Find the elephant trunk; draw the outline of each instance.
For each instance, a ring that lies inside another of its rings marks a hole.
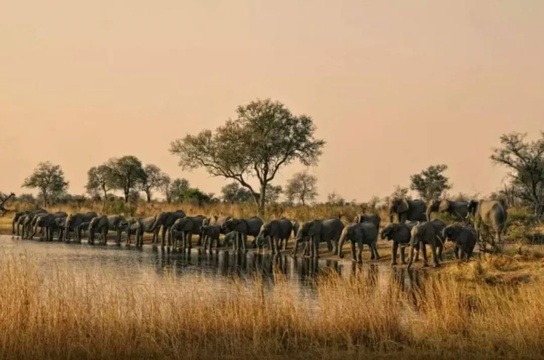
[[[337,253],[340,259],[344,257],[343,250],[343,246],[346,239],[346,232],[343,232],[338,242],[337,249]]]
[[[430,218],[432,211],[431,207],[429,206],[426,212],[426,220],[427,222],[431,221]]]

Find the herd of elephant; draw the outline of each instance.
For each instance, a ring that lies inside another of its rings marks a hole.
[[[266,246],[273,253],[279,253],[281,249],[285,250],[292,233],[295,241],[291,254],[296,257],[300,243],[304,245],[303,255],[315,258],[319,257],[319,244],[325,242],[329,251],[343,259],[343,244],[350,241],[352,260],[362,264],[363,245],[370,247],[371,260],[380,259],[377,247],[378,238],[392,241],[391,263],[397,265],[397,254],[400,250],[402,263],[411,267],[415,255],[417,261],[422,251],[424,266],[428,266],[426,244],[431,247],[433,267],[437,267],[443,259],[442,253],[446,239],[455,243],[454,254],[457,259],[469,260],[477,242],[482,240],[482,232],[492,229],[494,234],[491,244],[495,247],[495,240],[500,243],[507,216],[506,210],[499,201],[485,200],[457,201],[437,200],[426,203],[421,200],[409,200],[400,198],[391,200],[389,208],[389,224],[380,230],[382,220],[378,214],[360,214],[346,226],[339,218],[317,219],[300,223],[284,218],[264,222],[260,217],[238,218],[227,216],[188,216],[181,210],[160,213],[155,216],[146,218],[138,217],[127,219],[120,215],[99,215],[94,212],[68,214],[64,212],[49,213],[43,209],[15,213],[12,223],[13,234],[25,239],[31,239],[40,231],[40,240],[51,241],[56,237],[60,241],[70,242],[72,233],[76,242],[81,242],[83,232],[87,232],[88,244],[95,244],[96,238],[106,244],[109,231],[115,231],[117,244],[121,244],[123,233],[126,233],[126,243],[130,244],[134,234],[136,247],[142,247],[144,233],[152,233],[152,244],[159,244],[184,249],[191,249],[193,245],[192,236],[198,235],[197,245],[211,250],[213,246],[232,246],[235,251],[247,251],[247,238],[252,235],[251,247],[260,249]],[[447,225],[441,220],[431,218],[432,212],[446,212],[456,218],[455,223]],[[407,263],[405,249],[410,246],[410,255]],[[219,239],[224,234],[222,245]]]

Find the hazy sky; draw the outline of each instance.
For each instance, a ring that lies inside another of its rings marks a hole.
[[[0,143],[0,191],[29,192],[19,186],[40,160],[62,165],[73,194],[83,193],[87,169],[112,157],[134,154],[145,163],[154,163],[174,177],[185,177],[204,191],[217,193],[229,180],[209,176],[204,170],[183,174],[168,149],[170,141],[205,128],[214,128],[235,115],[235,108],[257,98],[271,98],[285,103],[294,113],[311,115],[318,128],[317,135],[328,142],[318,167],[310,170],[317,175],[321,200],[334,190],[347,199],[367,200],[373,195],[386,196],[398,185],[409,185],[409,176],[432,164],[445,163],[450,167],[447,172],[455,188],[451,191],[487,194],[500,186],[505,171],[490,162],[491,147],[498,146],[501,133],[520,130],[535,138],[544,127],[544,1],[513,1],[405,0],[391,1],[241,0],[143,1],[3,0],[0,9]],[[282,185],[300,166],[285,167],[275,182]]]

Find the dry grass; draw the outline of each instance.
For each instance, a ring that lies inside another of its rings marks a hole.
[[[296,290],[279,274],[270,292],[259,280],[224,280],[228,290],[219,291],[213,282],[199,276],[187,276],[177,280],[150,272],[148,282],[142,285],[116,281],[116,269],[60,263],[53,269],[40,269],[36,258],[3,254],[0,264],[0,358],[73,358],[78,359],[101,358],[231,358],[346,358],[401,356],[405,358],[452,358],[543,357],[544,313],[541,304],[544,294],[541,278],[492,285],[484,280],[489,271],[506,273],[517,264],[515,260],[473,262],[452,266],[440,272],[427,272],[414,292],[404,292],[392,281],[390,286],[377,286],[367,274],[361,273],[345,278],[333,274],[318,278],[316,286],[317,296],[311,299],[301,299]],[[542,269],[541,263],[530,266]]]

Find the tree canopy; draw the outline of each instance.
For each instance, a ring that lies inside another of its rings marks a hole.
[[[288,201],[291,202],[298,200],[300,204],[305,205],[307,201],[314,201],[318,194],[316,185],[317,183],[317,177],[308,173],[307,171],[303,171],[294,174],[292,178],[288,181],[285,192]]]
[[[262,100],[258,99],[236,109],[237,117],[229,120],[214,131],[204,130],[196,135],[188,135],[171,143],[170,152],[179,157],[179,164],[183,169],[190,170],[203,167],[210,175],[233,179],[249,190],[257,206],[260,216],[264,214],[267,186],[275,177],[279,169],[296,161],[308,166],[316,164],[325,144],[324,140],[314,139],[315,126],[311,118],[305,115],[294,116],[282,103],[268,99]],[[257,191],[251,184],[251,177],[256,177],[260,185]]]
[[[149,204],[151,202],[152,194],[153,189],[162,189],[165,185],[170,183],[170,179],[168,175],[161,170],[157,165],[149,164],[144,167],[145,178],[141,181],[140,186],[142,191],[146,193],[147,201]]]
[[[29,188],[35,188],[39,189],[41,197],[43,201],[43,206],[47,206],[51,200],[59,196],[65,192],[69,186],[69,182],[65,180],[64,173],[60,166],[61,165],[54,165],[48,161],[39,163],[30,176],[24,180],[22,187]]]
[[[124,157],[110,159],[107,165],[111,168],[111,182],[114,188],[123,191],[125,202],[129,202],[131,196],[131,191],[137,190],[147,180],[147,176],[142,166],[142,162],[134,156],[122,156]]]
[[[452,185],[449,183],[449,179],[442,173],[448,169],[447,165],[440,164],[430,166],[419,174],[411,175],[410,178],[411,180],[410,189],[416,191],[422,199],[428,201],[433,199],[437,199],[447,190],[451,189]]]
[[[501,165],[509,169],[510,187],[506,188],[511,196],[518,197],[527,205],[533,208],[535,216],[544,217],[544,132],[541,132],[541,138],[534,141],[526,141],[526,133],[511,132],[500,137],[501,147],[493,149],[493,153],[490,157],[493,163]]]

